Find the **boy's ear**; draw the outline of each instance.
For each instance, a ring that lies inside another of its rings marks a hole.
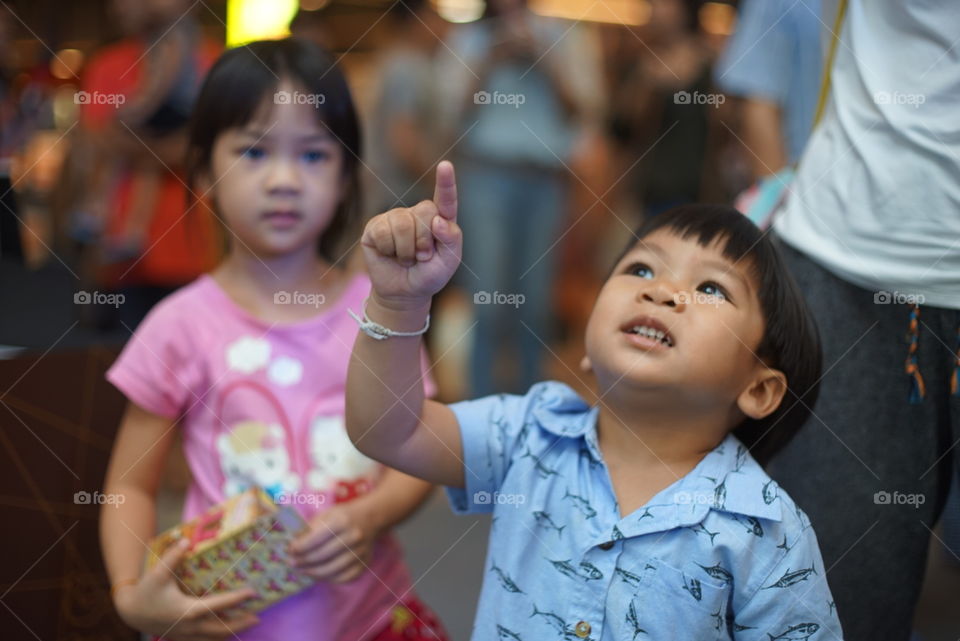
[[[741,394],[737,399],[737,405],[741,412],[748,417],[757,420],[764,418],[774,412],[779,406],[787,390],[787,383],[785,375],[781,371],[763,367],[759,374]]]
[[[589,357],[585,355],[580,362],[579,366],[582,372],[587,373],[592,372],[592,364],[590,361]]]

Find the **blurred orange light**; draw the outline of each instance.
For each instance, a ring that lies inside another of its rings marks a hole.
[[[54,58],[50,61],[50,72],[53,77],[62,80],[67,80],[78,76],[84,62],[84,55],[79,49],[63,49],[56,53]]]
[[[605,0],[601,2],[594,0],[530,0],[530,7],[535,13],[546,16],[583,21],[638,26],[648,23],[651,9],[648,0]]]
[[[706,2],[701,7],[699,11],[699,20],[701,27],[707,34],[713,35],[730,36],[733,32],[736,20],[736,12],[732,5],[719,2]]]

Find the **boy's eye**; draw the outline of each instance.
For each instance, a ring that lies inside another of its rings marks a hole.
[[[716,296],[725,299],[729,299],[729,295],[724,288],[715,282],[711,281],[707,281],[700,285],[699,290],[700,291],[711,296]]]
[[[633,275],[648,279],[653,278],[653,270],[648,266],[642,263],[634,263],[627,267],[624,273],[629,275]]]
[[[306,161],[310,163],[314,163],[323,161],[329,158],[330,154],[325,150],[311,150],[304,152],[303,156]]]
[[[252,146],[241,149],[241,156],[251,159],[258,159],[263,158],[266,152],[262,148]]]

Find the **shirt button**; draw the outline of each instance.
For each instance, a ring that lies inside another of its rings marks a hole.
[[[614,541],[608,541],[598,545],[600,546],[597,546],[602,550],[606,551],[612,549],[614,545]]]
[[[585,621],[579,621],[576,625],[574,631],[577,637],[582,638],[580,639],[586,638],[590,635],[591,627],[589,623]]]

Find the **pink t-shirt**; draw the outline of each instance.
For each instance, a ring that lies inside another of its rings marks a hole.
[[[183,515],[184,521],[256,483],[281,500],[294,504],[305,518],[370,490],[383,468],[357,451],[347,436],[343,420],[347,367],[359,326],[346,309],[359,312],[371,285],[365,274],[351,278],[339,299],[318,305],[318,316],[292,323],[272,324],[255,318],[233,302],[210,275],[204,275],[163,300],[146,317],[106,375],[131,401],[158,415],[180,419],[185,454],[193,479],[187,493]],[[348,584],[320,583],[261,612],[261,624],[240,636],[245,641],[305,639],[363,641],[387,626],[389,609],[401,599],[410,598],[412,585],[396,539],[387,534],[377,543],[369,571]],[[432,396],[435,384],[425,375],[425,392]]]

